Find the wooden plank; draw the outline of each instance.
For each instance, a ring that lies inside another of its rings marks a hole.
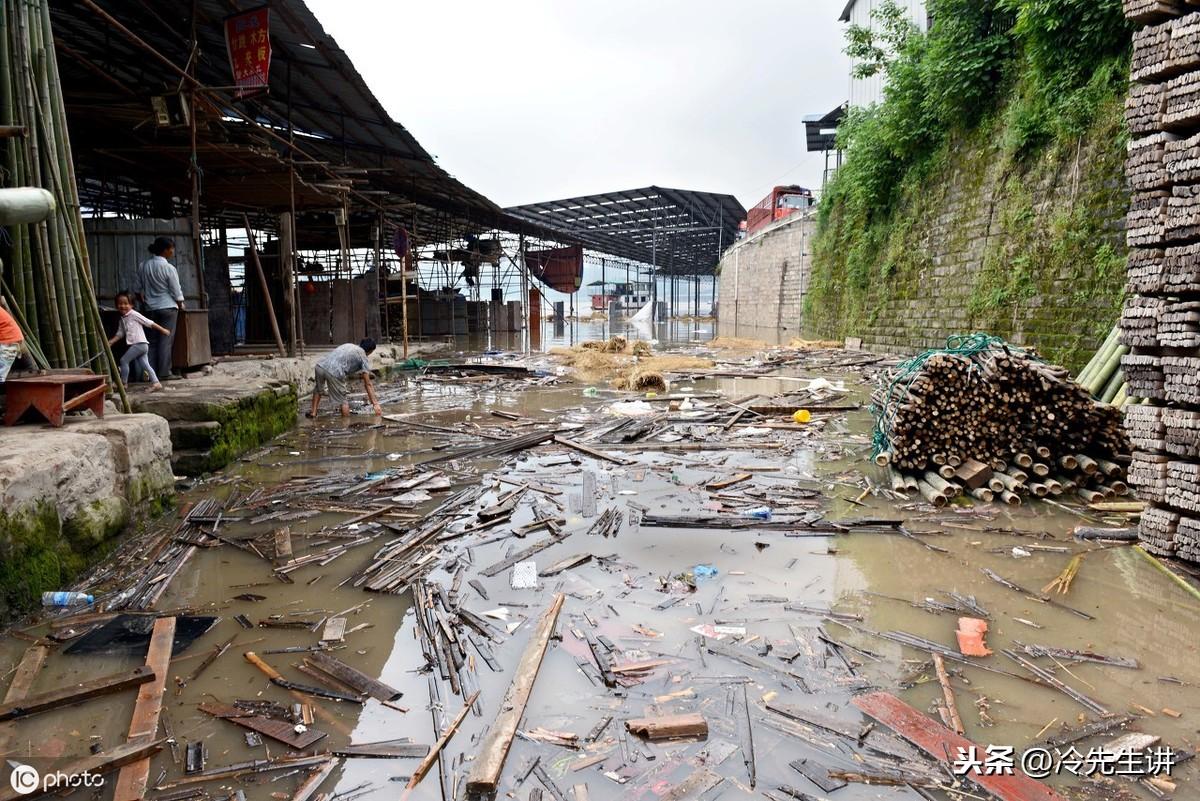
[[[296,734],[293,724],[259,715],[247,714],[245,711],[229,705],[213,702],[203,702],[196,707],[206,713],[272,738],[298,750],[306,749],[326,736],[325,732],[310,728],[302,734]]]
[[[339,759],[329,759],[325,764],[307,777],[293,795],[291,801],[307,801],[327,778],[338,764]]]
[[[361,693],[382,701],[393,701],[403,696],[400,691],[367,675],[325,652],[318,651],[310,655],[308,659],[313,665]]]
[[[709,491],[716,491],[725,489],[753,478],[752,473],[739,473],[729,478],[709,483],[705,488]]]
[[[364,743],[331,749],[331,753],[336,756],[351,758],[422,758],[428,755],[431,746],[405,741],[394,740],[371,743]]]
[[[164,740],[154,740],[147,739],[127,743],[105,752],[80,758],[68,765],[57,770],[66,776],[71,777],[85,775],[102,775],[130,763],[147,757],[160,750]],[[15,801],[37,797],[58,788],[55,783],[50,782],[48,786],[40,784],[29,793],[20,793],[6,786],[0,794],[0,801]]]
[[[565,598],[564,594],[558,593],[540,619],[518,664],[511,684],[500,706],[501,711],[494,721],[478,752],[467,783],[468,794],[490,794],[496,790],[508,752],[529,698]]]
[[[829,793],[846,786],[848,782],[838,779],[830,779],[828,768],[808,759],[798,759],[789,763],[790,767],[798,772],[824,792]]]
[[[44,664],[49,651],[49,647],[38,645],[33,645],[25,651],[16,669],[14,677],[3,699],[4,703],[14,703],[28,697],[34,683]],[[0,754],[7,753],[9,749],[9,744],[15,729],[13,724],[0,724]]]
[[[520,562],[562,541],[562,537],[553,536],[547,539],[534,544],[516,553],[511,556],[480,571],[486,577],[492,577]]]
[[[128,741],[132,742],[141,738],[152,738],[157,731],[173,647],[176,625],[176,617],[164,617],[155,619],[147,652],[146,666],[155,672],[155,680],[140,686],[131,719]],[[144,797],[149,777],[150,761],[148,757],[122,767],[117,777],[113,801],[138,801]]]
[[[413,773],[406,787],[406,792],[402,798],[407,798],[412,789],[416,787],[429,771],[445,746],[453,736],[478,698],[480,692],[476,691],[468,698],[455,718],[442,734],[418,767]]]
[[[698,798],[722,782],[724,777],[705,766],[696,770],[679,784],[673,787],[661,797],[660,801],[682,801],[689,798]]]
[[[347,621],[346,617],[334,617],[327,620],[320,638],[321,642],[340,642],[344,640]]]
[[[15,671],[15,675],[3,699],[4,703],[11,703],[27,698],[37,676],[44,664],[49,651],[46,646],[34,645],[25,651]]]
[[[656,740],[698,736],[707,738],[708,724],[704,717],[698,713],[682,714],[640,718],[626,720],[625,725],[628,731],[651,740]]]
[[[596,459],[606,461],[620,465],[628,465],[633,463],[625,459],[613,456],[591,448],[575,441],[557,435],[553,437],[556,443],[572,449]]]
[[[539,575],[543,577],[548,577],[553,576],[568,569],[581,565],[588,562],[593,558],[593,554],[589,553],[579,553],[561,560],[540,572]]]
[[[0,720],[10,720],[82,702],[97,697],[135,687],[154,680],[155,676],[154,671],[144,665],[135,669],[64,687],[45,693],[0,705]]]
[[[944,765],[960,752],[965,753],[974,748],[981,757],[987,750],[934,721],[903,701],[886,692],[874,692],[854,697],[851,702],[864,713],[890,728]],[[1066,801],[1062,796],[1049,787],[1020,772],[1019,767],[1013,775],[987,775],[978,770],[968,775],[971,780],[1002,801]]]

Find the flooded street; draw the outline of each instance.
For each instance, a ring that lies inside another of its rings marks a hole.
[[[215,499],[221,514],[193,526],[206,537],[153,607],[220,619],[171,663],[159,733],[176,741],[152,759],[150,798],[227,797],[240,789],[250,801],[292,797],[306,776],[299,767],[197,781],[183,770],[187,745],[204,742],[206,771],[289,754],[286,745],[199,710],[198,704],[273,703],[267,717],[311,704],[321,739],[302,753],[345,751],[346,746],[400,740],[431,746],[477,689],[479,698],[412,799],[466,798],[465,782],[540,619],[561,592],[565,598],[499,783],[499,797],[599,799],[772,797],[859,799],[943,798],[949,774],[880,724],[867,727],[851,696],[877,687],[926,712],[944,695],[927,652],[878,636],[891,631],[924,638],[956,653],[955,632],[964,597],[988,619],[987,659],[945,659],[967,739],[1023,748],[1102,717],[1026,671],[1002,650],[1040,646],[1136,660],[1136,668],[1024,655],[1100,706],[1176,749],[1191,749],[1200,726],[1199,601],[1131,547],[1072,541],[1073,526],[1106,524],[1077,500],[1016,505],[957,503],[941,509],[890,497],[882,472],[868,465],[870,416],[866,410],[820,412],[820,406],[865,406],[869,393],[861,352],[814,351],[771,370],[751,353],[706,351],[720,374],[769,369],[763,377],[674,378],[667,401],[574,382],[543,355],[499,373],[411,375],[380,387],[385,415],[312,420],[179,497],[181,515]],[[10,754],[71,756],[124,743],[135,699],[126,692],[10,723]],[[354,692],[306,662],[335,617],[345,617],[344,639],[325,644],[326,653],[402,693],[396,700],[336,701],[277,685],[243,655],[249,650],[294,685]],[[328,799],[400,797],[419,760],[347,757],[320,788]],[[50,654],[33,693],[137,667],[145,661],[143,649],[127,656]],[[729,417],[752,398],[795,397],[813,378],[845,383],[846,391],[813,398],[811,423],[749,415],[744,423]],[[625,720],[678,714],[702,715],[708,734],[652,742],[626,731]],[[402,559],[427,565],[386,593],[363,591],[392,564],[372,556],[423,531],[429,535]],[[1085,553],[1070,591],[1047,605],[1033,598],[1079,553]],[[1081,798],[1153,797],[1128,780],[1071,791]],[[0,671],[16,665],[44,625],[1,641]],[[471,450],[541,432],[546,442],[496,457]],[[1177,799],[1196,797],[1197,772],[1191,763],[1176,768]],[[613,416],[614,402],[647,406],[642,417]],[[654,433],[621,443],[621,433],[648,420]],[[290,557],[273,551],[284,525],[290,532]],[[1120,731],[1076,743],[1082,752]],[[910,786],[864,785],[869,775]],[[92,587],[101,600],[120,585]],[[1031,593],[1000,585],[985,569]],[[541,575],[522,575],[527,559]]]

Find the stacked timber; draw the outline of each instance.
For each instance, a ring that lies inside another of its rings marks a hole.
[[[1147,146],[1156,145],[1162,148],[1161,153],[1163,175],[1163,182],[1154,186],[1147,186],[1146,189],[1154,189],[1179,183],[1200,181],[1200,135],[1192,136],[1185,139],[1166,133],[1145,137],[1137,141],[1143,143]],[[1131,157],[1133,150],[1133,142],[1130,146]]]
[[[1041,362],[1033,353],[995,342],[983,348],[929,352],[886,375],[872,400],[876,416],[877,463],[891,465],[895,490],[915,490],[936,506],[960,495],[1015,504],[1025,495],[1040,497],[1068,493],[1092,502],[1126,493],[1125,469],[1119,464],[1131,451],[1119,408],[1092,397],[1094,393],[1071,380],[1067,370]],[[1113,335],[1109,369],[1098,373],[1097,386],[1115,395],[1122,379],[1115,366],[1119,351]]]
[[[1139,532],[1140,541],[1143,548],[1152,553],[1162,556],[1171,556],[1175,554],[1175,542],[1181,517],[1178,513],[1159,508],[1149,508],[1142,514]]]
[[[1156,327],[1157,342],[1162,348],[1195,349],[1200,347],[1200,300],[1176,300],[1171,302],[1162,302],[1159,320]],[[1138,300],[1162,300],[1157,298],[1141,298]]]
[[[1184,11],[1186,7],[1183,0],[1123,0],[1123,7],[1126,17],[1133,22],[1143,25],[1147,25],[1162,22],[1180,16]]]
[[[1160,248],[1141,248],[1130,251],[1127,274],[1127,291],[1132,294],[1137,293],[1154,293],[1164,290],[1164,264],[1167,252]]]
[[[1139,537],[1144,548],[1156,554],[1200,561],[1200,176],[1200,3],[1181,0],[1122,0],[1126,15],[1135,25],[1130,92],[1125,111],[1132,138],[1125,169],[1133,190],[1127,231],[1128,259],[1127,287],[1131,295],[1122,312],[1120,341],[1131,349],[1121,360],[1128,388],[1123,420],[1134,451],[1128,470],[1128,482],[1149,506],[1140,518]]]
[[[1165,249],[1161,266],[1161,292],[1175,294],[1200,293],[1200,242]],[[1135,251],[1131,256],[1131,265],[1134,257],[1141,251]],[[1143,290],[1148,292],[1156,290]]]
[[[1159,245],[1164,242],[1169,202],[1171,198],[1170,190],[1162,189],[1133,193],[1126,225],[1127,244],[1138,247]]]
[[[1164,378],[1163,396],[1165,400],[1188,405],[1200,405],[1200,356],[1163,356],[1161,360]]]
[[[1177,408],[1162,408],[1160,427],[1163,433],[1160,449],[1164,449],[1172,455],[1192,459],[1200,459],[1200,411]],[[1148,409],[1156,409],[1157,407],[1144,406],[1137,408]]]
[[[1200,518],[1179,516],[1178,525],[1174,534],[1174,541],[1175,555],[1180,558],[1200,562]]]
[[[1147,26],[1136,33],[1133,38],[1133,49],[1131,59],[1131,76],[1134,80],[1147,83],[1161,80],[1170,76],[1172,44],[1176,20],[1169,19],[1159,24]]]
[[[1168,131],[1189,131],[1200,126],[1200,72],[1190,72],[1167,81],[1163,97],[1162,128]]]
[[[1154,347],[1158,345],[1159,330],[1159,319],[1167,302],[1160,297],[1134,296],[1127,298],[1122,312],[1120,342],[1131,347]]]
[[[1163,451],[1166,433],[1162,416],[1168,410],[1156,406],[1133,404],[1124,407],[1125,426],[1133,448],[1138,451],[1154,453]]]
[[[1166,84],[1134,84],[1126,101],[1125,119],[1131,135],[1136,136],[1157,134],[1161,131],[1166,98]]]
[[[1145,398],[1161,397],[1164,389],[1164,376],[1160,356],[1139,353],[1122,356],[1122,368],[1129,390],[1129,394],[1134,397]]]
[[[1171,185],[1171,176],[1167,162],[1168,144],[1176,144],[1170,134],[1161,133],[1130,140],[1127,148],[1126,173],[1132,190],[1140,192],[1159,190]],[[1183,156],[1178,156],[1177,161],[1181,162],[1185,160]]]

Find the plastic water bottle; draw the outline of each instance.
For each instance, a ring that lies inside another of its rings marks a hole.
[[[42,605],[45,607],[67,607],[79,604],[85,604],[90,605],[95,602],[93,595],[78,592],[60,591],[44,592],[42,595]]]
[[[770,520],[772,517],[772,510],[766,506],[760,506],[746,510],[741,513],[743,517],[747,517],[762,520]]]

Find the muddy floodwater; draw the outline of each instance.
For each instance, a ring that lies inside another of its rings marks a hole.
[[[828,368],[799,359],[765,377],[676,379],[669,392],[698,398],[694,409],[669,413],[660,399],[649,399],[670,429],[652,450],[587,444],[626,463],[615,464],[552,443],[501,456],[428,462],[452,451],[510,438],[550,424],[577,441],[619,420],[608,407],[640,397],[554,378],[554,362],[534,359],[546,375],[532,378],[410,376],[383,386],[385,421],[366,415],[308,421],[244,461],[180,494],[180,508],[211,499],[233,502],[210,547],[201,547],[173,579],[154,608],[217,615],[220,622],[171,661],[159,733],[175,741],[152,758],[147,798],[178,798],[191,788],[221,799],[241,790],[250,801],[291,798],[307,774],[297,768],[183,785],[185,747],[203,740],[207,769],[288,755],[288,747],[265,736],[248,745],[245,729],[197,709],[206,702],[270,701],[286,708],[301,700],[318,708],[311,727],[327,734],[305,754],[403,738],[430,746],[477,689],[480,697],[411,799],[466,798],[465,780],[539,618],[560,592],[566,599],[500,780],[499,796],[578,799],[808,797],[846,800],[950,797],[940,790],[859,783],[822,790],[791,763],[851,774],[902,773],[912,748],[849,704],[854,694],[870,689],[887,690],[935,719],[934,704],[944,696],[926,652],[879,636],[880,631],[915,635],[956,651],[954,593],[987,612],[989,656],[972,664],[946,662],[967,738],[982,745],[1028,746],[1103,716],[1033,677],[1001,651],[1037,645],[1135,660],[1136,668],[1026,656],[1111,714],[1132,716],[1129,726],[1183,752],[1200,738],[1200,602],[1131,546],[1072,541],[1073,526],[1120,524],[1063,498],[1060,505],[959,504],[940,509],[888,496],[886,477],[867,461],[871,421],[867,410],[821,414],[804,427],[778,417],[767,426],[724,425],[736,410],[718,400],[790,395],[814,377],[846,382],[837,404],[867,403],[863,371]],[[382,546],[421,522],[455,491],[481,486],[483,492],[452,514],[426,582],[484,621],[486,634],[459,625],[465,660],[453,683],[425,657],[412,593],[367,593],[354,579]],[[125,692],[9,723],[8,754],[70,757],[119,746],[127,738],[135,693]],[[320,700],[275,685],[242,655],[250,650],[296,685],[321,685],[301,667],[306,654],[279,650],[319,646],[324,620],[345,615],[347,634],[327,652],[404,694],[391,703]],[[420,759],[345,758],[319,788],[327,799],[400,797]],[[55,651],[35,681],[34,693],[141,666],[144,654],[74,656]],[[486,576],[485,568],[549,537],[548,529],[522,530],[545,516],[560,520],[558,541],[529,557],[540,572],[575,554],[591,558],[519,590],[511,567]],[[270,557],[229,543],[264,542],[286,521],[295,559],[371,536],[325,564],[308,563],[279,578]],[[624,730],[627,718],[700,713],[708,736],[653,743]],[[396,501],[384,515],[345,525],[393,496],[347,492],[367,482],[435,473],[446,486]],[[805,536],[756,524],[750,510],[769,506],[773,522],[820,517],[851,522],[850,533]],[[1045,780],[1077,798],[1152,798],[1148,789],[1126,779],[1088,788],[1070,775]],[[44,626],[0,640],[0,676],[14,666]],[[1086,553],[1069,592],[1048,604],[1035,599],[1078,553]],[[1188,761],[1174,770],[1175,799],[1200,798],[1200,774]],[[322,503],[291,501],[277,489],[303,480],[329,488]],[[737,517],[738,527],[647,525],[647,518]],[[598,639],[609,666],[645,664],[607,687],[588,639]],[[522,488],[505,523],[481,528],[476,515]],[[623,517],[616,537],[587,534],[610,509]],[[854,523],[901,519],[910,535]],[[233,638],[230,648],[192,680],[191,674],[213,650]],[[1122,733],[1116,730],[1075,744],[1082,752]],[[985,569],[1031,592],[1025,595],[988,578]],[[812,723],[844,729],[850,740]]]

